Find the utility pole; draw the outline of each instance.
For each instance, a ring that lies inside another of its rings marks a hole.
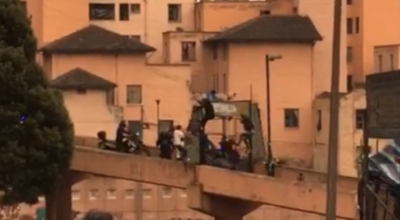
[[[330,107],[330,129],[329,138],[328,161],[327,195],[326,200],[326,220],[336,220],[337,200],[337,183],[338,167],[338,151],[339,143],[338,145],[339,122],[339,97],[340,65],[340,49],[341,27],[341,10],[342,4],[341,0],[334,0],[333,29],[332,58],[331,88]]]

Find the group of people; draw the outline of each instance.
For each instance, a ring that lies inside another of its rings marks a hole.
[[[185,148],[185,133],[180,125],[172,127],[166,131],[162,131],[158,134],[158,138],[155,145],[160,149],[159,157],[166,159],[171,159],[174,157],[179,160],[187,160],[187,152]],[[216,99],[215,95],[215,91],[211,91],[199,101],[201,114],[201,118],[193,120],[191,122],[186,130],[193,135],[205,138],[200,138],[200,148],[203,150],[209,148],[210,144],[204,129],[208,121],[214,119],[215,115],[212,103]],[[240,121],[243,127],[244,131],[240,136],[238,143],[232,139],[228,139],[224,134],[222,137],[217,150],[221,151],[221,154],[225,154],[233,152],[236,146],[244,142],[248,152],[251,152],[251,145],[250,141],[253,134],[254,126],[251,119],[247,116],[242,114],[240,117]],[[144,146],[139,133],[133,133],[129,131],[126,121],[121,121],[117,129],[116,134],[115,146],[117,151],[124,152],[134,152],[143,145]],[[106,140],[105,133],[100,135],[98,134],[100,140]]]
[[[180,125],[176,125],[178,126],[172,127],[167,131],[161,131],[158,138],[156,142],[156,146],[160,149],[160,158],[168,159],[172,159],[174,155],[178,160],[182,160],[186,159],[186,150],[184,145],[185,143],[185,134]]]

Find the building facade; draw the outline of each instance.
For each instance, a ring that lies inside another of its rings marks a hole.
[[[364,82],[365,75],[383,71],[375,68],[374,63],[376,51],[383,46],[392,46],[396,47],[399,43],[399,31],[397,27],[400,21],[400,15],[398,9],[400,6],[400,2],[393,0],[387,1],[383,4],[376,2],[370,2],[355,0],[347,0],[343,2],[346,7],[347,16],[346,21],[347,47],[347,69],[349,77],[349,86],[350,88],[356,83]],[[382,62],[386,58],[390,62],[395,63],[395,53],[388,52],[386,56],[381,56]],[[373,13],[379,11],[385,12],[383,13]]]
[[[232,94],[235,100],[251,100],[259,105],[264,136],[266,141],[267,125],[271,124],[271,140],[274,156],[286,161],[291,165],[313,168],[315,136],[314,98],[330,88],[333,9],[333,2],[329,0],[311,1],[280,0],[276,1],[200,1],[196,2],[184,0],[158,2],[150,0],[144,1],[82,0],[27,0],[25,4],[41,49],[40,60],[53,84],[64,90],[64,98],[74,124],[77,135],[94,136],[98,130],[105,130],[112,139],[116,124],[123,118],[127,120],[133,130],[140,130],[146,144],[153,145],[161,121],[166,128],[172,123],[186,125],[190,116],[192,92],[202,92],[212,89],[222,93]],[[121,219],[160,219],[183,218],[205,219],[209,217],[185,209],[185,194],[178,190],[143,184],[103,178],[97,178],[84,181],[74,186],[73,198],[75,210],[84,212],[94,208],[111,211]],[[302,219],[319,219],[323,217],[267,206],[250,215],[248,219],[281,219],[285,218]],[[346,47],[346,13],[342,13],[342,28],[340,91],[347,92]],[[270,75],[271,121],[267,121],[266,94],[266,54],[282,58],[270,62]],[[119,47],[109,50],[113,42],[120,42]],[[301,29],[290,28],[294,21]],[[81,45],[82,39],[90,44]],[[252,33],[259,36],[252,39]]]

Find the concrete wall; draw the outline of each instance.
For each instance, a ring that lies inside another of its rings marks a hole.
[[[357,109],[365,109],[366,105],[364,90],[355,90],[355,91],[341,98],[340,102],[339,143],[339,162],[338,169],[339,175],[351,177],[357,177],[358,175],[357,168],[360,149],[357,147],[362,145],[363,138],[363,134],[362,130],[356,128],[356,117],[355,113]],[[317,99],[315,102],[315,111],[321,111],[321,130],[316,133],[316,139],[314,163],[314,167],[317,171],[326,172],[327,170],[328,147],[329,131],[329,103],[328,99]],[[372,154],[384,147],[388,140],[382,139],[371,139],[369,143],[372,148]]]

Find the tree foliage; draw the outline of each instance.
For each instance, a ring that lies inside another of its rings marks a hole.
[[[4,191],[2,203],[11,204],[20,202],[35,203],[38,197],[52,191],[59,178],[68,171],[73,149],[73,127],[63,103],[62,96],[59,91],[51,88],[42,69],[35,61],[37,49],[37,44],[27,16],[19,0],[0,0],[0,190]]]

